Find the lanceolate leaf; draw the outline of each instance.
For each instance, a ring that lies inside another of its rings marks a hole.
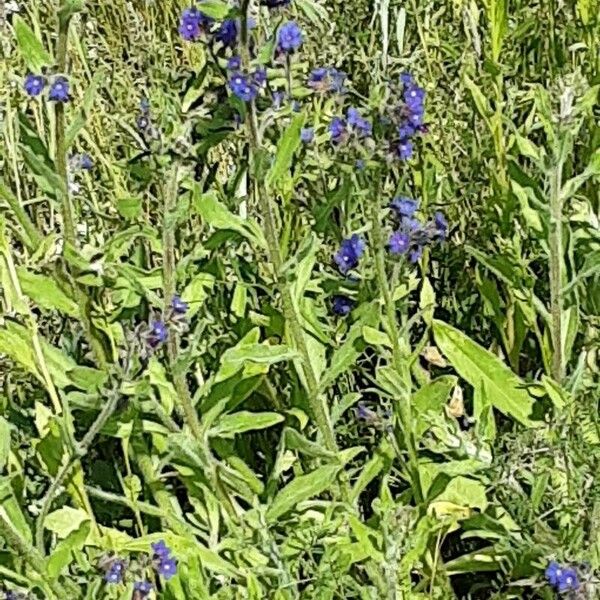
[[[480,346],[460,331],[445,323],[438,321],[434,321],[433,329],[437,345],[452,364],[462,378],[466,380],[477,389],[482,389],[483,385],[492,405],[498,410],[527,426],[534,425],[530,418],[533,401],[525,389],[525,383],[515,374],[496,356]]]
[[[43,67],[52,64],[53,60],[52,56],[46,51],[42,43],[30,27],[20,16],[16,15],[13,20],[16,39],[20,51],[29,69],[36,74],[40,74]]]

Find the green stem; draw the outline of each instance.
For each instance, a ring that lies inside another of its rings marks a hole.
[[[44,498],[41,509],[36,521],[36,545],[39,552],[44,554],[44,522],[52,504],[55,495],[58,489],[76,466],[80,465],[80,459],[85,456],[88,450],[96,436],[104,426],[114,411],[117,405],[119,397],[119,393],[115,391],[83,438],[81,442],[75,446],[73,454],[67,460],[60,468]]]
[[[550,261],[550,294],[551,336],[553,349],[552,368],[552,375],[556,382],[561,384],[564,376],[564,362],[562,336],[562,294],[561,290],[563,253],[562,230],[562,208],[561,189],[563,162],[560,157],[550,175],[550,210],[551,224],[549,237]]]
[[[27,213],[17,198],[0,178],[0,197],[4,199],[8,204],[15,218],[25,233],[25,237],[24,241],[29,250],[33,252],[38,248],[42,240],[42,236],[29,217]]]
[[[289,328],[289,332],[302,359],[302,372],[308,393],[309,404],[318,429],[328,450],[335,453],[338,449],[332,424],[319,389],[318,381],[313,368],[297,308],[294,302],[291,290],[282,273],[282,260],[276,231],[276,227],[272,204],[262,178],[253,177],[253,194],[258,203],[263,219],[270,263],[273,268],[275,280],[281,294],[283,307],[284,318]],[[256,108],[254,102],[250,102],[248,106],[248,127],[252,157],[255,161],[261,148],[261,142],[258,130]],[[249,5],[249,0],[244,0],[242,4],[242,59],[248,61],[248,49],[247,20]]]
[[[409,458],[409,469],[415,501],[419,504],[423,501],[423,495],[419,472],[419,467],[416,443],[413,428],[412,403],[410,395],[410,372],[407,358],[403,353],[400,346],[400,333],[396,317],[396,308],[390,288],[385,265],[385,243],[380,221],[378,200],[379,192],[371,202],[372,239],[371,247],[375,249],[375,259],[378,284],[383,296],[385,314],[386,318],[386,328],[392,344],[392,362],[397,373],[401,376],[405,386],[405,396],[400,399],[399,408],[400,421],[405,443]]]

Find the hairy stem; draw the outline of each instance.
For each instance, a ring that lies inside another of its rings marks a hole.
[[[562,237],[562,200],[560,195],[562,178],[563,161],[559,158],[550,176],[550,213],[551,221],[549,242],[550,256],[550,303],[551,325],[551,336],[553,349],[552,366],[552,375],[556,382],[561,384],[564,376],[564,361],[562,335],[562,295],[561,291],[562,279],[563,246]]]
[[[302,359],[302,374],[307,387],[309,404],[318,429],[328,450],[334,452],[338,450],[335,435],[327,409],[320,394],[318,382],[313,368],[297,308],[294,302],[290,286],[283,276],[282,271],[282,262],[272,203],[263,182],[261,177],[253,177],[253,193],[262,214],[270,262],[274,272],[275,280],[281,294],[283,307],[284,318],[289,328],[289,332]],[[256,160],[261,148],[261,142],[258,130],[256,108],[254,102],[250,102],[248,106],[248,126],[252,158]],[[248,32],[247,23],[250,0],[243,0],[242,5],[242,25],[241,29],[242,47],[241,55],[247,69],[249,55],[248,48]]]
[[[378,192],[371,202],[372,241],[371,245],[375,253],[376,269],[378,284],[383,296],[384,307],[386,320],[386,328],[392,344],[392,359],[395,370],[401,376],[405,386],[405,395],[400,400],[398,407],[403,435],[409,459],[409,469],[415,501],[419,504],[423,501],[423,495],[418,466],[418,459],[413,427],[412,407],[410,393],[410,375],[408,362],[400,347],[400,333],[396,317],[396,308],[389,285],[385,264],[385,243],[380,221],[378,198]]]

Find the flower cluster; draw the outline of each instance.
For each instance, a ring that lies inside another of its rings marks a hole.
[[[365,242],[359,235],[353,234],[350,238],[343,240],[337,253],[335,254],[334,259],[341,273],[346,274],[352,269],[358,266],[359,260],[364,253],[365,247]]]
[[[144,335],[145,340],[150,350],[154,350],[166,342],[169,336],[169,330],[173,329],[180,332],[186,328],[186,315],[188,308],[188,304],[175,294],[172,299],[164,319],[156,319],[151,322]]]
[[[351,134],[354,133],[358,139],[370,136],[372,133],[372,124],[368,120],[361,116],[358,110],[354,107],[348,107],[346,114],[346,118],[334,117],[330,123],[329,130],[332,142],[336,144],[340,144],[348,140]]]
[[[195,7],[194,7],[183,10],[180,21],[179,32],[182,38],[187,41],[194,41],[198,40],[203,32],[207,31],[214,21]]]
[[[560,593],[575,591],[579,588],[580,584],[576,570],[571,567],[562,566],[555,561],[551,561],[546,569],[545,574],[548,583]]]
[[[136,581],[134,584],[134,596],[135,600],[143,600],[148,597],[151,592],[153,588],[152,584],[147,581]]]
[[[424,116],[424,112],[425,90],[417,85],[411,75],[407,73],[402,75],[400,79],[403,86],[403,105],[400,110],[400,119],[397,125],[398,142],[396,148],[396,155],[402,160],[407,160],[411,158],[413,154],[413,146],[412,139],[416,134],[425,132],[426,128],[423,122]]]
[[[126,569],[126,565],[124,561],[120,559],[114,559],[108,563],[105,574],[104,579],[107,583],[114,584],[122,583]]]
[[[249,102],[255,99],[258,94],[260,87],[264,85],[266,81],[266,72],[264,68],[259,68],[250,75],[246,75],[239,71],[233,71],[229,76],[228,84],[232,92],[236,97],[245,102]],[[229,60],[234,65],[239,65],[236,56]]]
[[[308,78],[308,86],[314,90],[320,92],[329,92],[342,93],[345,91],[344,84],[346,77],[345,73],[334,68],[327,68],[321,67],[312,70]]]
[[[153,565],[159,575],[160,575],[166,580],[168,580],[176,574],[177,570],[177,561],[172,557],[170,548],[166,544],[163,539],[158,542],[152,544],[153,558]]]
[[[395,199],[391,204],[399,220],[399,226],[391,235],[389,241],[389,249],[392,254],[399,255],[407,255],[411,263],[416,263],[421,257],[425,246],[437,240],[442,241],[446,239],[448,226],[444,215],[440,212],[436,212],[433,219],[425,224],[415,215],[419,207],[419,202],[410,198],[400,197]]]
[[[63,76],[56,76],[50,84],[48,95],[48,99],[55,102],[66,103],[70,98],[70,87],[67,78]],[[31,97],[36,97],[40,95],[46,86],[46,79],[41,75],[30,73],[25,77],[24,88],[27,94]]]

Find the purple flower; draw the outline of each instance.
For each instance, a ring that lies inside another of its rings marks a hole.
[[[288,53],[293,52],[299,48],[303,41],[302,32],[298,25],[294,21],[289,21],[281,26],[278,33],[278,47],[280,51]]]
[[[411,85],[405,89],[404,94],[404,102],[411,112],[422,112],[424,104],[425,94],[426,94],[424,89],[419,87],[416,85]]]
[[[62,76],[57,76],[51,85],[48,96],[49,100],[63,103],[69,101],[69,83],[67,79]]]
[[[239,56],[235,55],[235,56],[230,57],[227,62],[227,69],[232,71],[236,71],[240,68],[241,64],[241,60]]]
[[[260,67],[255,70],[255,71],[253,75],[253,79],[255,84],[260,87],[261,86],[265,84],[267,80],[267,72],[265,68],[264,67]]]
[[[413,136],[416,131],[414,126],[410,123],[404,123],[399,125],[397,129],[398,130],[398,134],[401,140],[405,140]]]
[[[423,247],[422,245],[418,245],[410,252],[409,257],[410,262],[414,264],[418,262],[422,256],[423,252]]]
[[[342,295],[335,295],[332,299],[332,309],[334,313],[341,316],[345,316],[349,314],[353,307],[354,303],[351,299],[346,296]]]
[[[187,41],[194,41],[199,38],[203,30],[212,24],[213,20],[196,8],[194,7],[183,10],[180,21],[179,32],[182,38]]]
[[[170,557],[171,551],[169,547],[168,547],[163,539],[159,541],[151,544],[151,547],[155,558],[166,558]]]
[[[232,74],[229,80],[229,86],[235,96],[246,102],[253,100],[257,95],[258,91],[254,82],[250,81],[248,77],[238,72]]]
[[[415,213],[419,206],[419,201],[406,197],[400,197],[396,198],[392,201],[391,206],[396,212],[400,218],[405,217],[413,217]]]
[[[396,231],[390,236],[389,243],[390,252],[393,254],[406,254],[409,249],[411,244],[411,240],[410,235],[402,231]]]
[[[440,240],[445,240],[447,235],[448,228],[448,224],[446,219],[443,213],[439,211],[437,211],[434,216],[434,226],[437,234]]]
[[[153,322],[147,337],[148,344],[153,348],[155,348],[166,341],[168,337],[168,329],[166,325],[163,321],[158,320]]]
[[[372,130],[372,126],[370,122],[361,116],[356,108],[350,107],[347,111],[347,120],[349,125],[357,132],[359,136],[367,136],[371,134]]]
[[[156,564],[156,569],[159,574],[166,580],[170,579],[176,574],[177,570],[177,564],[175,559],[171,557],[161,558]]]
[[[45,86],[45,80],[43,76],[30,73],[26,77],[24,83],[24,88],[27,94],[32,97],[36,97],[40,95],[43,90]]]
[[[563,593],[569,591],[576,591],[579,587],[579,581],[577,573],[573,568],[568,567],[563,569],[561,575],[557,579],[557,588],[559,593]]]
[[[184,301],[177,295],[172,298],[171,304],[171,308],[175,314],[182,315],[186,313],[188,309],[188,304]]]
[[[323,92],[332,91],[340,93],[344,90],[343,86],[346,76],[346,74],[334,68],[327,68],[322,67],[312,70],[308,79],[308,86],[317,91]]]
[[[340,143],[344,141],[347,137],[348,133],[347,128],[347,124],[345,120],[339,117],[334,117],[331,122],[329,126],[329,130],[331,135],[331,138],[334,143]]]
[[[310,128],[303,128],[300,135],[302,142],[308,144],[312,142],[314,138],[314,129],[309,127]]]
[[[136,581],[134,584],[134,591],[138,592],[138,597],[142,599],[146,598],[151,592],[153,588],[152,584],[147,581]]]
[[[104,578],[107,583],[115,584],[119,583],[123,580],[125,569],[125,562],[117,558],[110,566],[106,572]]]
[[[398,144],[397,149],[397,154],[400,160],[407,160],[411,158],[413,154],[413,145],[411,141],[407,140],[403,140]]]
[[[275,91],[272,96],[273,108],[278,109],[280,108],[282,104],[286,97],[286,93],[282,91]]]
[[[233,47],[237,41],[238,29],[236,21],[233,19],[227,19],[223,21],[215,35],[215,39],[221,42],[224,46],[228,47],[229,46]]]
[[[406,72],[400,75],[400,80],[402,84],[406,86],[410,86],[414,84],[414,80],[412,75],[410,73]]]
[[[557,585],[560,577],[562,577],[563,570],[561,566],[555,561],[551,561],[545,571],[545,576],[550,585],[555,586]]]
[[[79,157],[79,166],[81,169],[89,171],[93,168],[94,164],[91,158],[88,154],[81,154]]]
[[[365,246],[365,242],[357,234],[353,234],[350,238],[343,240],[338,251],[334,256],[334,259],[341,273],[345,274],[350,270],[354,268],[358,265],[360,259],[364,252]]]

